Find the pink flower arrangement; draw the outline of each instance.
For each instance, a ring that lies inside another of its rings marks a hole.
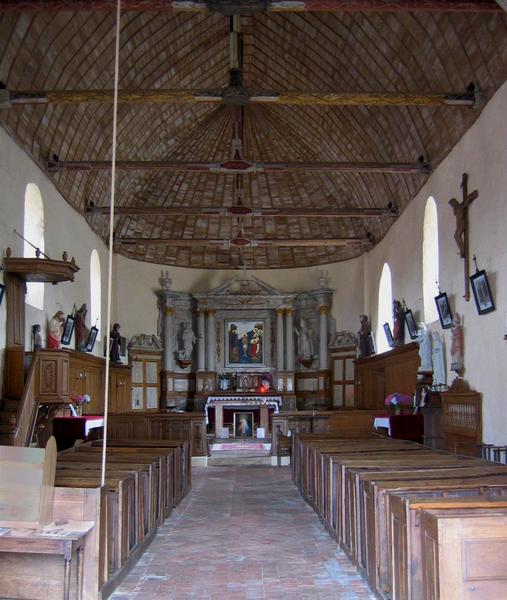
[[[401,406],[410,406],[413,402],[413,397],[409,395],[397,393],[392,393],[387,396],[385,400],[385,405],[394,407]]]
[[[70,398],[72,402],[72,403],[79,407],[80,407],[91,402],[91,397],[87,394],[82,395],[75,393],[77,392],[73,392],[70,394]]]

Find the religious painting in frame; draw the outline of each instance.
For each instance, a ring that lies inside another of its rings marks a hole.
[[[453,322],[453,318],[451,309],[447,295],[444,291],[437,296],[436,295],[435,300],[436,304],[440,321],[442,328],[446,329],[452,327]]]
[[[491,291],[485,270],[480,270],[470,277],[470,281],[477,309],[479,315],[485,314],[495,310],[495,307]]]
[[[372,331],[369,331],[368,336],[368,344],[370,352],[371,356],[372,355],[376,354],[377,350],[376,349],[376,345],[374,335]]]
[[[230,367],[246,365],[259,366],[264,365],[264,345],[265,347],[264,333],[265,329],[263,320],[231,320],[226,322],[226,365]]]
[[[5,290],[5,286],[4,284],[0,284],[0,304],[1,306]]]
[[[234,437],[252,437],[254,433],[254,419],[253,412],[235,412],[234,415],[233,429],[233,433]]]
[[[90,330],[88,338],[86,345],[86,351],[88,352],[92,352],[94,347],[95,343],[98,333],[98,328],[94,325]]]
[[[75,324],[75,319],[73,315],[68,315],[65,322],[61,339],[61,345],[68,345],[70,344]]]
[[[418,328],[414,317],[411,309],[407,309],[404,313],[405,323],[406,323],[408,332],[411,340],[417,339],[417,332]]]
[[[385,322],[387,323],[384,323],[383,327],[389,347],[392,348],[394,347],[394,341],[389,323]]]

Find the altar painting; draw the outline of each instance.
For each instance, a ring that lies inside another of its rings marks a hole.
[[[226,336],[227,348],[226,352],[227,366],[252,365],[264,365],[264,321],[253,321],[237,320],[226,322]]]

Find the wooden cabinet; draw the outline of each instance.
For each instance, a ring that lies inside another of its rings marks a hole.
[[[366,409],[385,408],[384,403],[385,398],[389,393],[397,392],[412,395],[415,391],[417,380],[417,373],[420,362],[418,351],[418,344],[410,343],[399,348],[393,349],[387,352],[366,358],[357,359],[355,366],[355,408]]]
[[[137,350],[131,347],[130,352],[130,362],[132,369],[131,405],[127,410],[137,411],[154,410],[159,410],[160,388],[161,353],[158,351]]]
[[[111,365],[110,372],[110,389],[109,412],[112,413],[123,413],[131,411],[131,372],[130,367],[127,366]]]
[[[83,406],[83,414],[93,414],[102,413],[104,408],[104,369],[105,363],[104,359],[88,354],[76,352],[70,352],[69,357],[70,362],[69,367],[69,390],[71,394],[74,392],[81,395],[88,394],[91,399],[90,403]]]

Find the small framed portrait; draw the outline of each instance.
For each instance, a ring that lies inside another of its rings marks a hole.
[[[387,341],[390,348],[393,348],[395,344],[393,338],[390,326],[390,324],[386,322],[383,326]]]
[[[444,292],[435,297],[436,304],[441,325],[443,329],[451,328],[453,324],[453,317],[447,294]]]
[[[480,270],[470,277],[470,281],[472,288],[476,305],[479,315],[487,313],[495,310],[495,307],[488,280],[485,270]]]
[[[127,341],[126,337],[120,336],[119,346],[120,348],[120,356],[124,357],[126,356],[127,348]]]
[[[3,298],[5,291],[5,286],[4,284],[0,284],[0,305],[2,304]]]
[[[92,326],[90,330],[87,342],[86,343],[86,351],[88,352],[92,352],[94,347],[95,343],[98,333],[98,329],[96,326]]]
[[[411,339],[412,340],[416,339],[417,335],[417,330],[418,330],[416,321],[411,310],[409,309],[404,311],[405,324],[406,322],[408,332]]]
[[[370,352],[371,355],[376,354],[377,350],[376,349],[375,339],[372,331],[369,331],[368,336],[368,344]]]
[[[66,319],[62,334],[61,341],[62,345],[68,345],[70,344],[75,324],[75,319],[72,315],[68,315]]]
[[[233,431],[234,437],[252,437],[254,432],[254,425],[253,412],[235,412],[234,414]]]

